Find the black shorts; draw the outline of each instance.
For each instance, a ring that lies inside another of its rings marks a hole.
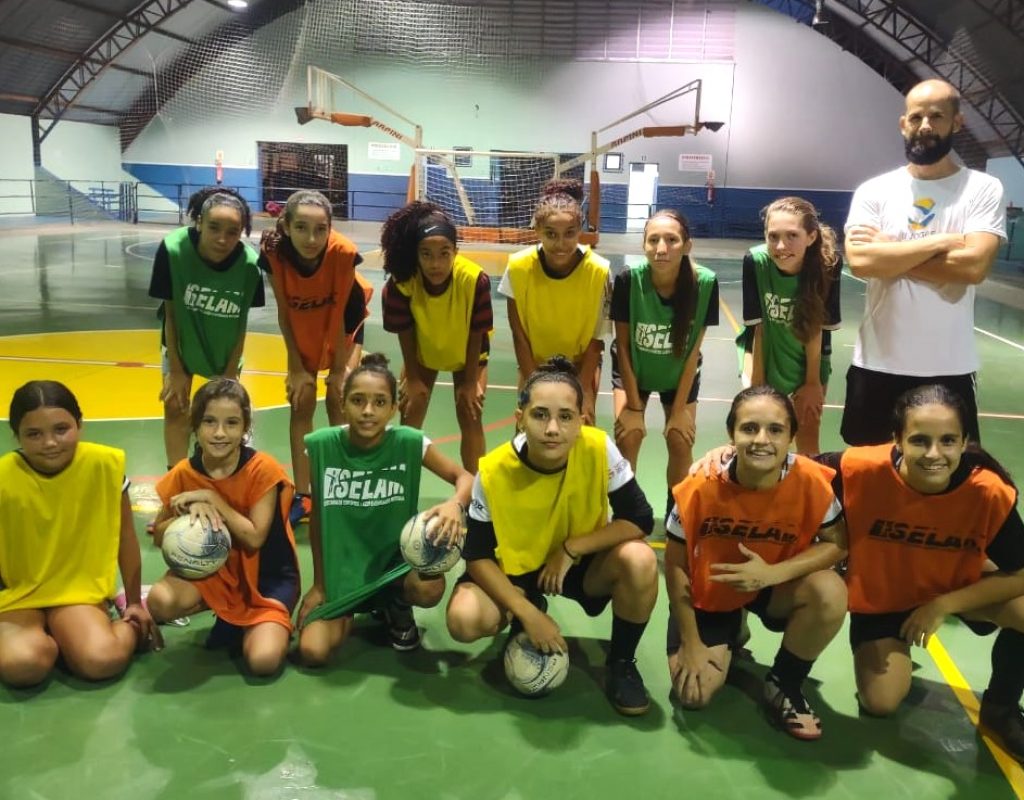
[[[281,602],[291,614],[297,604],[300,590],[299,576],[290,569],[277,574],[258,576],[258,591],[263,597]],[[205,643],[205,648],[213,650],[225,648],[234,653],[240,652],[246,627],[227,622],[220,617],[216,617]]]
[[[923,385],[941,384],[960,396],[966,405],[968,420],[967,438],[980,444],[976,391],[976,374],[920,377],[891,374],[851,366],[847,372],[846,396],[841,427],[841,435],[845,442],[850,446],[884,444],[893,440],[892,414],[897,398],[906,391]]]
[[[904,621],[912,614],[915,608],[899,612],[877,613],[850,612],[849,634],[851,649],[855,651],[862,644],[887,638],[900,639],[900,629]],[[995,623],[973,620],[956,615],[975,634],[983,636],[989,635],[999,628]]]
[[[623,390],[623,386],[618,361],[617,342],[613,340],[611,347],[611,381],[613,388]],[[699,354],[697,368],[686,404],[697,403],[700,388],[702,356]],[[672,407],[676,397],[676,389],[661,391],[657,389],[661,404],[666,407]],[[645,407],[652,392],[641,388],[639,396]]]
[[[754,613],[768,630],[775,632],[783,632],[789,620],[768,616],[767,610],[773,592],[770,586],[758,593],[752,601],[742,608],[724,612],[713,612],[694,608],[698,630],[701,640],[706,647],[713,647],[725,644],[732,650],[740,633],[742,623],[742,615],[744,610]],[[666,646],[667,653],[671,655],[677,651],[681,643],[678,626],[674,616],[670,613],[668,623]]]
[[[595,617],[600,615],[611,601],[611,595],[597,597],[589,595],[583,590],[583,584],[586,573],[597,554],[589,554],[582,557],[579,564],[571,566],[564,578],[561,596],[574,600],[588,616]],[[508,577],[513,585],[523,590],[527,598],[535,605],[540,607],[542,594],[538,586],[538,580],[541,570],[535,570],[524,574]],[[468,570],[459,578],[458,583],[473,582]]]
[[[491,346],[490,338],[491,334],[490,330],[483,333],[481,344],[481,348],[478,361],[478,367],[482,369],[488,366]],[[452,373],[456,374],[462,370],[457,370]]]

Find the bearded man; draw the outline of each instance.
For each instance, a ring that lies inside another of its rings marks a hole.
[[[891,413],[897,397],[909,388],[941,382],[963,398],[968,409],[968,438],[979,443],[976,376],[979,364],[973,333],[975,286],[987,278],[1001,242],[1007,237],[1003,186],[997,178],[962,166],[952,156],[952,138],[964,125],[958,90],[943,80],[926,80],[914,86],[906,96],[906,110],[899,120],[908,164],[867,181],[856,189],[845,228],[847,261],[853,274],[866,281],[866,306],[847,379],[847,390],[841,433],[849,445],[883,444],[892,440]]]

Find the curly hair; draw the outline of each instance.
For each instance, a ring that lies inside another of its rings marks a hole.
[[[416,274],[418,267],[418,244],[417,231],[423,223],[433,217],[438,222],[454,227],[454,223],[440,207],[430,202],[413,201],[390,215],[383,224],[380,239],[384,262],[383,269],[399,283],[409,280]]]
[[[247,236],[251,234],[252,226],[252,215],[248,204],[238,191],[231,188],[218,186],[204,188],[192,194],[188,200],[187,214],[194,224],[213,207],[222,205],[234,208],[240,212],[244,232]]]
[[[799,218],[804,231],[809,234],[817,233],[815,241],[807,248],[797,282],[798,287],[793,309],[792,330],[797,339],[805,343],[821,328],[825,315],[825,303],[833,283],[839,279],[839,259],[835,234],[831,227],[820,221],[817,209],[808,201],[799,197],[785,197],[775,200],[760,212],[766,228],[771,215],[778,212],[791,214]]]
[[[534,212],[532,220],[532,228],[537,229],[551,216],[558,213],[567,213],[574,217],[578,225],[582,227],[583,223],[582,203],[583,199],[583,186],[581,182],[574,179],[564,179],[556,178],[548,181],[542,189],[540,200]]]

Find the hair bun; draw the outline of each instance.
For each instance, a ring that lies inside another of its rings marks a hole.
[[[572,361],[562,354],[556,354],[548,359],[545,363],[537,367],[537,372],[556,373],[564,373],[569,375],[576,376],[577,372],[576,368]]]
[[[550,180],[542,187],[541,194],[541,199],[543,199],[562,194],[567,195],[573,199],[578,203],[582,203],[584,198],[583,183],[576,179],[555,178]]]
[[[372,352],[370,353],[365,353],[360,360],[360,365],[369,367],[378,366],[387,369],[389,365],[389,360],[385,354],[381,352]]]

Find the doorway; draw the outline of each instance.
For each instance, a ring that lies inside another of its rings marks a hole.
[[[324,194],[331,201],[334,219],[348,219],[348,193],[347,145],[327,144],[312,144],[288,142],[257,142],[260,173],[262,208],[266,209],[267,203],[272,202],[283,206],[289,195],[299,189],[314,189]]]
[[[658,164],[649,162],[630,162],[627,202],[626,232],[641,232],[654,207],[656,201],[658,185]]]

